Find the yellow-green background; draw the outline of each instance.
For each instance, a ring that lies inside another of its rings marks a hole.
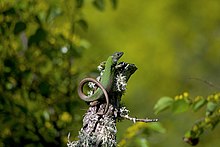
[[[133,74],[128,83],[127,90],[122,100],[126,107],[131,111],[130,115],[142,118],[147,117],[154,118],[158,118],[167,132],[163,134],[151,134],[148,139],[151,146],[155,147],[174,146],[185,147],[190,146],[183,142],[182,138],[184,134],[203,113],[202,111],[197,113],[189,112],[179,115],[175,115],[168,111],[155,116],[153,110],[154,105],[159,98],[163,96],[169,96],[173,97],[186,91],[192,96],[201,95],[205,96],[219,90],[218,86],[220,82],[219,78],[220,52],[220,1],[216,0],[196,0],[192,1],[188,0],[183,1],[177,0],[143,0],[131,1],[119,0],[116,9],[113,9],[109,1],[105,1],[105,9],[102,11],[97,10],[90,0],[85,0],[83,7],[79,9],[75,9],[76,2],[73,0],[63,1],[53,0],[46,1],[42,0],[36,1],[36,4],[27,4],[32,0],[24,1],[6,1],[4,0],[0,2],[2,12],[11,6],[16,7],[20,7],[26,11],[19,11],[20,18],[14,17],[17,20],[23,20],[27,25],[26,34],[29,38],[40,25],[35,22],[36,20],[32,17],[32,13],[39,17],[43,24],[41,27],[48,31],[48,39],[50,43],[35,44],[30,46],[27,56],[20,55],[20,51],[22,47],[18,34],[13,34],[13,26],[6,32],[7,36],[1,32],[0,41],[1,62],[0,66],[1,74],[1,91],[0,91],[2,102],[7,102],[6,98],[13,97],[10,101],[25,107],[38,120],[42,114],[45,117],[49,112],[48,107],[52,105],[57,111],[57,118],[52,120],[53,116],[52,113],[49,120],[39,120],[39,128],[41,128],[45,137],[48,142],[53,142],[54,124],[58,122],[58,127],[62,128],[61,133],[62,143],[65,144],[67,133],[72,132],[72,138],[77,139],[78,132],[82,124],[82,116],[88,106],[78,98],[75,87],[81,78],[91,74],[96,68],[99,63],[103,61],[115,51],[124,51],[124,56],[120,59],[125,62],[134,63],[139,69]],[[40,81],[34,88],[41,102],[29,100],[27,93],[31,84],[12,89],[8,88],[5,92],[4,85],[15,83],[15,88],[17,85],[16,79],[21,78],[15,73],[7,75],[4,64],[6,59],[18,61],[16,67],[20,70],[30,69],[30,77],[23,76],[24,79],[32,77],[34,73],[39,73]],[[8,138],[16,138],[11,127],[16,126],[29,124],[28,118],[32,117],[22,111],[15,116],[21,119],[18,125],[15,123],[16,119],[9,116],[10,107],[2,104],[0,108],[2,112],[1,125],[1,140]],[[198,146],[203,147],[219,146],[219,134],[218,136],[219,126],[216,130],[207,132],[201,137],[201,141]],[[117,123],[118,129],[117,139],[120,140],[126,129],[133,124],[125,120]],[[58,12],[62,12],[60,17],[56,17],[51,21],[44,21],[45,17],[50,7],[55,7]],[[83,18],[88,23],[88,28],[86,32],[78,26],[71,28],[72,23],[79,18]],[[59,51],[60,47],[73,43],[75,45],[71,54],[69,49],[66,56]],[[5,26],[7,21],[13,21],[13,18],[7,18],[1,13],[0,25]],[[199,78],[213,83],[215,87],[209,85],[197,80],[189,79],[192,78]],[[41,89],[42,84],[49,83],[50,91],[45,91]],[[21,129],[20,133],[15,133],[18,137],[25,136],[25,131]],[[56,38],[61,33],[64,39]],[[71,96],[68,96],[68,89],[71,89]],[[47,129],[51,129],[51,133],[47,133]],[[58,86],[59,91],[52,87]],[[24,95],[19,93],[24,90]],[[73,85],[68,88],[70,82]],[[8,123],[4,118],[8,117]],[[71,75],[70,79],[66,78]],[[1,143],[6,146],[8,144]]]
[[[116,11],[112,10],[109,5],[103,13],[95,10],[90,5],[85,11],[85,17],[88,21],[89,25],[89,29],[85,36],[91,42],[91,49],[85,51],[85,55],[88,61],[83,64],[91,64],[91,61],[100,63],[92,56],[101,56],[100,58],[104,60],[106,57],[106,53],[110,54],[115,51],[121,51],[125,52],[124,57],[120,60],[136,64],[138,69],[128,82],[128,89],[122,100],[131,111],[131,115],[141,117],[159,117],[161,122],[167,130],[166,134],[162,135],[158,139],[160,143],[151,146],[190,146],[182,141],[182,139],[184,133],[200,115],[194,115],[192,111],[180,116],[167,113],[158,116],[154,116],[152,110],[155,103],[161,96],[174,96],[186,91],[190,92],[190,96],[201,95],[205,96],[211,93],[219,90],[208,85],[200,81],[189,79],[192,78],[200,78],[212,82],[217,87],[219,83],[220,47],[220,2],[215,0],[207,1],[197,1],[159,0],[151,1],[139,0],[137,1],[119,1],[119,5]],[[198,146],[204,147],[215,146],[219,144],[218,137],[218,130],[206,133],[201,137],[201,142]],[[118,124],[119,136],[131,124],[125,121]]]

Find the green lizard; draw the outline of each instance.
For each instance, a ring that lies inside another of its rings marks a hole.
[[[114,79],[115,67],[117,63],[117,62],[123,54],[123,52],[117,52],[110,56],[109,56],[105,64],[105,69],[101,78],[100,82],[92,78],[86,78],[81,81],[78,88],[78,94],[81,99],[85,101],[90,102],[97,100],[104,97],[102,96],[104,95],[106,99],[106,104],[105,111],[102,113],[96,113],[101,115],[106,113],[108,109],[109,105],[109,100],[108,96],[107,91],[109,92],[111,90],[113,79]],[[83,92],[83,86],[88,82],[94,82],[99,88],[95,91],[93,95],[89,96],[85,95]]]

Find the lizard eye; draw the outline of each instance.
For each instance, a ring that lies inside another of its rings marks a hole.
[[[123,52],[117,52],[118,59],[119,58],[123,55]]]
[[[118,52],[114,53],[112,57],[113,57],[113,62],[116,63],[117,63],[117,62],[123,54],[123,52]]]

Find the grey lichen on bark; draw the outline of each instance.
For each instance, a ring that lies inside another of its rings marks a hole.
[[[107,112],[106,114],[101,116],[96,114],[96,106],[92,107],[90,107],[84,117],[83,122],[83,126],[80,131],[79,134],[79,140],[74,142],[74,145],[72,146],[79,147],[90,147],[95,146],[112,147],[116,146],[116,135],[117,131],[116,126],[115,116]],[[108,111],[115,111],[112,109],[114,109],[112,105],[111,104]],[[100,109],[104,109],[104,106],[103,108]]]

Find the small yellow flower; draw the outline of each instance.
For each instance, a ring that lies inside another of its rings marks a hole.
[[[207,124],[211,122],[211,119],[208,117],[205,118],[205,123],[207,123]]]
[[[188,92],[184,92],[183,94],[184,98],[186,98],[190,95],[189,94]]]
[[[219,101],[219,95],[217,94],[214,95],[214,100],[217,101]]]
[[[72,116],[67,112],[63,112],[60,117],[60,119],[64,122],[71,122],[72,118]]]
[[[196,132],[197,130],[198,132],[199,127],[196,125],[194,125],[192,129],[192,130]]]
[[[51,128],[52,126],[52,124],[51,123],[47,121],[46,123],[45,121],[45,127],[47,128]]]
[[[179,96],[175,96],[174,100],[178,100],[179,98]]]

